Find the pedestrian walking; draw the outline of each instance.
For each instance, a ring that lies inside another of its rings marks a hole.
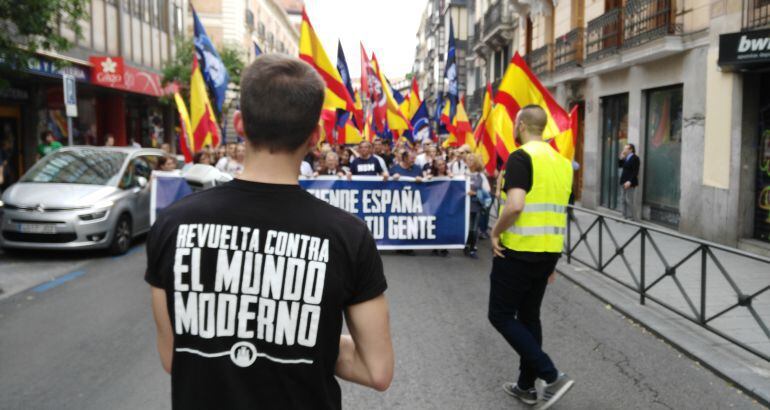
[[[636,187],[638,186],[638,175],[640,167],[640,160],[636,153],[634,144],[626,144],[620,154],[618,166],[622,169],[620,180],[620,184],[622,187],[622,210],[624,219],[634,220],[636,213],[634,208],[635,204],[634,200]]]
[[[520,149],[511,154],[507,162],[500,198],[502,205],[491,238],[494,254],[493,265],[490,277],[489,321],[520,356],[519,380],[502,385],[505,392],[527,404],[537,404],[537,409],[546,409],[560,399],[575,382],[565,374],[558,371],[552,360],[542,349],[542,331],[540,319],[540,308],[546,287],[562,251],[566,221],[566,209],[571,189],[573,171],[570,163],[541,138],[547,122],[547,114],[540,106],[530,105],[519,110],[515,125],[515,134],[523,143]]]
[[[39,160],[45,156],[59,149],[63,146],[56,138],[53,132],[48,130],[42,132],[40,138],[41,142],[37,147],[37,160]]]
[[[313,67],[296,58],[277,53],[261,55],[242,72],[240,107],[232,119],[236,132],[247,137],[244,170],[235,180],[185,197],[160,213],[147,239],[147,268],[145,278],[152,288],[152,305],[157,327],[157,344],[164,369],[171,373],[172,407],[176,409],[200,408],[243,409],[341,409],[341,393],[338,378],[384,391],[390,386],[394,362],[385,292],[387,285],[376,244],[365,223],[357,217],[315,198],[299,186],[297,171],[306,152],[317,143],[322,129],[318,126],[326,85]],[[341,335],[344,315],[349,335]]]
[[[469,230],[466,245],[464,249],[465,255],[474,259],[478,259],[477,250],[477,243],[480,218],[486,207],[486,203],[491,196],[489,192],[491,189],[486,178],[483,174],[483,163],[481,159],[478,155],[468,153],[464,157],[468,171],[467,176],[470,182],[470,190],[467,194],[471,197],[470,204],[470,211]]]

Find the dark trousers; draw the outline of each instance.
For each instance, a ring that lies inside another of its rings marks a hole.
[[[542,331],[540,319],[540,309],[549,276],[554,270],[557,261],[529,262],[509,257],[503,258],[495,257],[490,277],[491,285],[488,317],[491,323],[520,356],[520,373],[517,385],[523,389],[533,388],[535,379],[540,378],[549,383],[554,381],[558,375],[557,369],[547,354],[542,349]]]
[[[476,244],[477,246],[478,231],[479,215],[480,211],[471,211],[469,221],[469,229],[468,236],[465,248],[472,251],[477,249]]]

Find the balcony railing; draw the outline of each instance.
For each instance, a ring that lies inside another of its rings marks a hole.
[[[616,52],[621,44],[621,10],[616,8],[588,22],[585,35],[586,39],[586,60],[595,60]]]
[[[579,66],[583,63],[583,59],[584,43],[583,45],[584,31],[583,27],[572,30],[566,34],[557,38],[555,42],[554,61],[554,72]]]
[[[474,34],[472,38],[468,38],[472,46],[481,41],[482,37],[482,21],[480,20],[475,23],[474,24]]]
[[[531,51],[526,57],[526,60],[532,72],[537,75],[541,75],[550,71],[551,69],[551,52],[552,48],[550,44]]]
[[[674,33],[674,26],[672,23],[672,5],[671,0],[628,0],[624,10],[623,22],[624,24],[624,31],[623,46],[627,48],[636,46],[666,35]]]
[[[484,14],[483,33],[484,37],[486,37],[500,29],[504,26],[508,26],[512,24],[512,17],[506,6],[508,0],[496,0]]]
[[[745,30],[750,30],[770,27],[770,1],[766,0],[743,0],[743,13],[742,28]]]

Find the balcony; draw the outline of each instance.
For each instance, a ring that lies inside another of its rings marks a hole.
[[[514,30],[516,26],[512,10],[509,9],[509,0],[496,0],[489,8],[484,15],[482,31],[484,40],[492,49],[497,48],[507,43],[512,39]]]
[[[480,112],[482,108],[484,94],[486,87],[484,86],[480,86],[475,89],[473,93],[468,96],[468,112],[471,113],[478,111]]]
[[[617,8],[607,12],[599,17],[588,22],[585,35],[586,39],[586,59],[589,61],[598,60],[608,55],[616,53],[621,43],[621,10]]]
[[[646,43],[650,41],[670,34],[674,34],[675,30],[672,20],[672,0],[629,0],[624,9],[623,24],[624,22],[623,45],[626,48],[634,47]]]
[[[745,31],[766,28],[770,28],[770,3],[766,0],[743,0],[743,8],[742,29]]]
[[[616,8],[589,22],[586,29],[586,61],[594,61],[615,53],[622,49],[633,48],[659,38],[674,34],[681,30],[679,25],[675,24],[673,14],[672,0],[628,0],[624,8]],[[749,1],[765,1],[763,0],[745,0]]]
[[[552,47],[550,44],[534,50],[527,54],[525,58],[531,70],[535,75],[540,76],[551,71],[551,55]]]
[[[554,71],[557,72],[580,66],[583,62],[584,40],[584,28],[578,28],[572,30],[566,34],[557,38],[554,45]]]

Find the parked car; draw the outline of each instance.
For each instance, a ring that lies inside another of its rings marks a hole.
[[[46,156],[31,168],[19,181],[4,192],[0,204],[1,219],[0,226],[0,245],[5,249],[107,249],[113,254],[123,254],[130,248],[133,238],[148,231],[150,227],[150,182],[151,174],[163,152],[155,149],[124,147],[66,147]]]

